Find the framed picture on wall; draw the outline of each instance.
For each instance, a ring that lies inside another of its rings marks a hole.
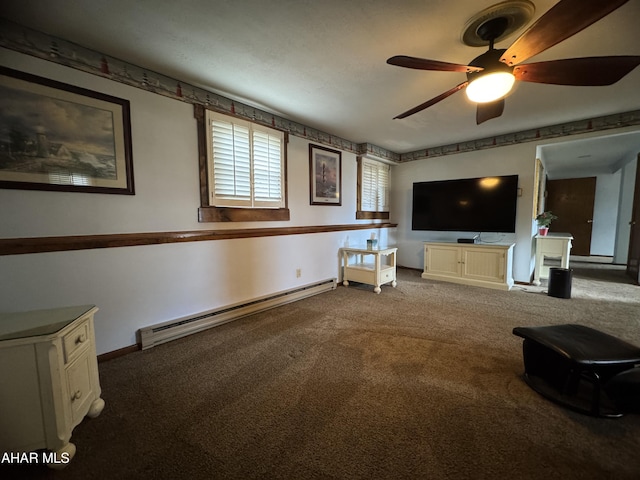
[[[317,145],[309,144],[310,173],[310,205],[341,205],[341,152]]]
[[[130,103],[126,100],[3,67],[0,67],[0,188],[47,190],[134,195],[134,188],[131,141]]]

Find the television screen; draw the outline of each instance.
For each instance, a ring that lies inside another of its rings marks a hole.
[[[416,230],[515,233],[518,180],[518,175],[475,178],[413,183],[413,192],[412,229]]]

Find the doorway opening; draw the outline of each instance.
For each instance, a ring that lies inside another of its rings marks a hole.
[[[640,262],[640,234],[639,229],[640,205],[640,129],[629,132],[538,146],[536,161],[541,163],[544,174],[538,187],[540,197],[536,199],[536,211],[551,211],[559,217],[551,226],[551,231],[569,233],[574,237],[571,253],[571,263],[600,265],[596,270],[606,269],[608,264],[615,271],[624,270],[637,284],[639,279],[638,266]]]

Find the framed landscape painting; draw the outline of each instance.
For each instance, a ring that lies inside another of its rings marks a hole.
[[[6,68],[0,66],[0,188],[66,191],[134,195],[129,101],[122,99]]]
[[[309,144],[310,170],[310,201],[311,205],[341,205],[341,152],[317,145]]]

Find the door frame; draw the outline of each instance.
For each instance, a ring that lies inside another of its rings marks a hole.
[[[636,283],[640,285],[640,258],[632,258],[632,252],[640,252],[640,152],[637,157],[635,182],[634,189],[634,196],[632,204],[632,213],[630,221],[629,238],[629,248],[627,256],[627,265],[626,272]]]

